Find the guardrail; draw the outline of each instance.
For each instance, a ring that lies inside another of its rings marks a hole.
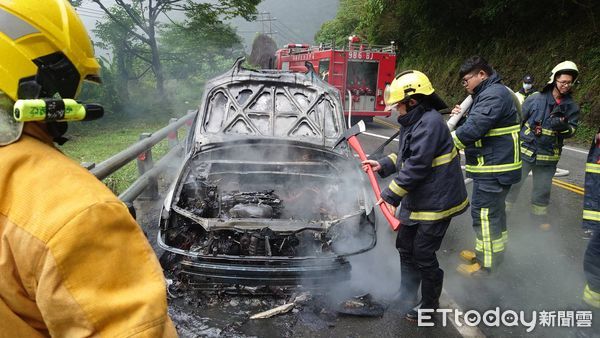
[[[86,166],[98,179],[102,180],[115,172],[133,160],[137,158],[138,172],[140,175],[127,189],[118,196],[122,201],[129,205],[139,196],[143,193],[145,198],[150,199],[156,199],[158,195],[157,177],[176,157],[180,156],[183,150],[182,145],[179,141],[177,135],[178,130],[185,125],[190,126],[197,111],[190,111],[184,116],[178,119],[174,118],[170,120],[169,125],[153,133],[144,133],[140,135],[140,140],[129,147],[96,165],[92,164]],[[165,155],[156,163],[153,162],[151,150],[154,145],[166,138],[169,140],[169,152]]]

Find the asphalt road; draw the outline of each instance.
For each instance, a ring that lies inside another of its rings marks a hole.
[[[587,149],[566,147],[558,167],[569,172],[568,176],[558,177],[552,188],[550,210],[550,227],[542,227],[529,215],[529,204],[531,189],[531,175],[527,179],[514,209],[508,216],[509,240],[504,262],[496,273],[490,278],[474,280],[458,274],[454,269],[461,263],[458,253],[464,249],[474,249],[474,239],[470,211],[453,219],[438,255],[442,267],[445,271],[445,292],[463,311],[476,310],[480,313],[499,307],[501,311],[523,311],[527,320],[531,320],[533,311],[537,311],[537,324],[532,332],[528,334],[526,325],[491,327],[479,325],[480,332],[487,336],[512,337],[530,335],[542,337],[556,337],[575,336],[578,325],[586,325],[585,320],[577,320],[577,315],[583,315],[586,308],[581,301],[582,290],[585,284],[582,263],[587,241],[582,237],[581,222],[583,197],[580,190],[583,186],[585,162]],[[369,134],[360,137],[367,152],[372,151],[384,140],[376,135],[391,135],[396,127],[393,118],[377,120],[366,129]],[[540,323],[541,311],[554,312],[554,327]],[[386,149],[386,153],[394,150],[398,143],[393,141]],[[467,188],[471,194],[472,186],[468,183]],[[571,315],[575,316],[573,320],[565,319]]]
[[[515,326],[500,325],[489,327],[483,324],[473,327],[464,324],[463,318],[459,317],[458,322],[449,320],[445,326],[438,322],[435,327],[420,327],[403,319],[394,300],[397,295],[400,277],[398,254],[394,246],[396,234],[389,229],[382,215],[378,210],[378,243],[375,249],[352,259],[352,279],[346,283],[334,286],[317,296],[326,301],[337,301],[353,295],[369,293],[387,308],[382,318],[328,316],[325,312],[307,308],[273,318],[260,320],[249,320],[247,315],[269,309],[274,302],[254,299],[235,300],[221,299],[208,306],[200,296],[195,303],[190,298],[170,300],[170,312],[182,337],[210,336],[307,337],[441,337],[480,336],[515,337],[530,335],[541,337],[574,337],[578,326],[586,323],[584,319],[574,317],[585,315],[581,297],[584,281],[582,266],[583,255],[587,242],[581,236],[582,197],[575,188],[566,189],[564,184],[553,185],[550,210],[551,224],[549,228],[540,228],[528,214],[531,178],[528,178],[515,209],[509,216],[509,242],[504,262],[498,272],[490,278],[479,280],[467,279],[454,271],[459,263],[458,253],[464,249],[473,249],[475,239],[469,212],[455,218],[450,226],[438,255],[442,268],[446,271],[442,307],[450,309],[452,318],[456,310],[464,311],[475,310],[481,313],[498,308],[501,314],[508,310],[523,311],[527,323],[536,318],[535,329],[528,334],[528,327],[520,322]],[[394,134],[396,126],[394,118],[378,119],[367,125],[367,132],[359,137],[367,153],[374,151],[388,136]],[[571,185],[582,187],[583,182],[586,151],[565,150],[558,167],[569,171],[569,175],[558,179]],[[137,201],[136,205],[139,219],[153,245],[160,202]],[[554,311],[554,327],[542,326],[540,311]],[[385,149],[385,153],[395,151],[398,143],[394,141]],[[381,185],[386,184],[387,180],[382,180]],[[506,320],[512,322],[509,314]]]

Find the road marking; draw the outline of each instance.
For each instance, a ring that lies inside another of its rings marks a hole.
[[[373,133],[363,132],[361,134],[370,136],[383,139],[389,139],[389,136],[386,136]],[[400,141],[396,138],[392,141],[398,142]]]
[[[373,122],[380,124],[383,126],[389,127],[396,130],[400,129],[400,127],[396,124],[377,118],[373,118]]]
[[[580,195],[584,195],[584,188],[556,179],[552,179],[552,184],[561,188],[571,191]]]
[[[553,184],[557,186],[576,193],[582,195],[585,193],[583,188],[557,179],[553,179]],[[388,126],[394,129],[399,129],[398,127],[386,121],[379,119],[375,118],[373,122],[386,126]],[[572,151],[586,154],[588,153],[584,151],[573,147],[564,146],[563,148]],[[388,137],[372,133],[362,133],[370,136],[387,139]],[[565,170],[559,168],[558,170],[559,176],[564,176],[569,174],[567,170],[565,174]],[[398,142],[397,138],[393,140]],[[465,183],[471,183],[466,181],[465,179]]]
[[[374,118],[373,121],[378,124],[390,127],[393,129],[398,130],[399,128],[398,126],[394,124],[384,120],[378,118]],[[583,154],[588,154],[588,151],[573,147],[567,146],[563,146],[563,149]]]
[[[399,126],[384,120],[378,118],[374,118],[373,121],[381,125],[387,126],[393,129],[398,130],[400,129]]]
[[[462,337],[477,338],[486,337],[480,329],[476,326],[470,326],[462,324],[458,325],[455,321],[453,315],[447,317],[451,323],[459,333]],[[443,287],[440,298],[440,302],[441,308],[460,310],[464,314],[465,312],[447,293]]]
[[[394,124],[379,118],[374,118],[373,121],[381,125],[388,126],[396,130],[400,129],[399,128],[398,126]],[[576,152],[583,154],[588,154],[588,151],[573,147],[567,146],[563,146],[563,150],[564,149],[571,151]]]
[[[588,151],[583,150],[576,148],[568,146],[563,146],[563,150],[564,149],[571,151],[580,153],[588,155]]]

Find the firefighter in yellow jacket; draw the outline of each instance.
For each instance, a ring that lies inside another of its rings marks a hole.
[[[64,143],[65,122],[16,122],[11,115],[16,99],[46,98],[74,98],[84,80],[98,81],[99,65],[95,59],[90,39],[75,11],[66,0],[0,0],[0,295],[0,337],[74,337],[93,336],[116,337],[169,337],[177,335],[167,312],[165,281],[158,261],[144,235],[124,205],[100,182],[84,169],[57,150],[53,142]]]

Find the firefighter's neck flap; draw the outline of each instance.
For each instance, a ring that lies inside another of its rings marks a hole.
[[[16,142],[20,138],[23,130],[23,123],[16,121],[13,117],[13,108],[14,102],[6,95],[0,91],[0,146],[4,146]]]

